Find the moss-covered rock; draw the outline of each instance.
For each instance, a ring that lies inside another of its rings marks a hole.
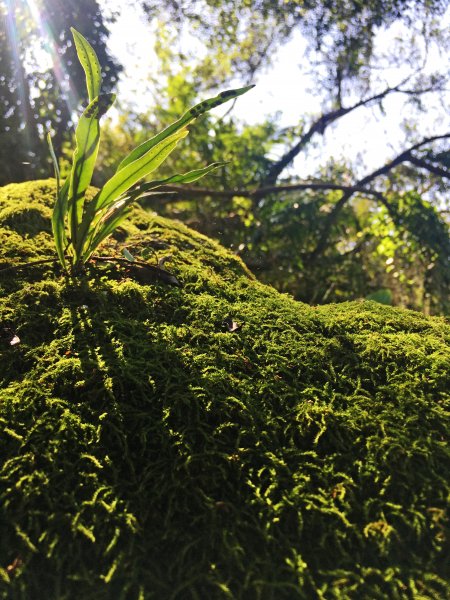
[[[449,328],[443,320],[366,301],[319,307],[305,306],[256,281],[239,260],[212,241],[175,222],[152,216],[137,207],[131,219],[104,251],[110,254],[125,244],[136,256],[142,251],[159,258],[172,254],[171,270],[184,282],[181,289],[159,282],[140,284],[120,265],[93,265],[79,281],[65,280],[53,263],[1,273],[0,526],[0,598],[9,599],[257,600],[308,599],[443,599],[449,592],[448,468]],[[51,180],[4,187],[0,192],[0,261],[3,265],[54,257],[49,221],[55,186]],[[233,333],[223,324],[226,318],[239,324]]]

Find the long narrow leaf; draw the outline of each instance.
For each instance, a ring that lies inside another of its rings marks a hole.
[[[54,150],[50,133],[47,134],[47,139],[48,145],[54,168],[56,181],[57,183],[57,192],[59,195],[60,185],[60,172],[57,158],[55,153]]]
[[[88,41],[77,31],[73,27],[71,29],[74,39],[78,57],[86,75],[86,83],[90,103],[100,94],[101,83],[102,79],[101,74],[101,68],[96,53]]]
[[[223,166],[228,163],[220,162],[215,162],[217,163],[212,163],[206,167],[199,169],[193,170],[184,174],[177,174],[162,180],[151,182],[157,186],[180,183],[191,183],[203,177],[214,170]]]
[[[91,237],[87,248],[83,254],[83,262],[87,261],[98,246],[103,241],[113,232],[128,215],[130,202],[123,200],[120,205],[119,202],[115,208],[115,209],[108,211],[108,213],[98,224]]]
[[[64,269],[66,269],[66,263],[64,253],[67,242],[65,231],[65,220],[67,209],[67,199],[69,180],[67,179],[61,190],[60,181],[60,172],[57,159],[52,142],[50,133],[48,133],[47,137],[50,153],[53,163],[57,185],[56,200],[52,216],[52,228],[58,257]]]
[[[119,165],[117,171],[118,172],[125,168],[126,166],[135,161],[145,154],[153,147],[177,131],[186,126],[195,119],[213,108],[218,106],[247,92],[255,86],[252,85],[241,88],[224,91],[215,97],[206,100],[196,105],[189,110],[180,118],[160,133],[145,142],[133,150]]]
[[[99,121],[115,100],[115,94],[105,94],[97,97],[87,106],[80,119],[76,131],[76,148],[74,152],[69,187],[69,220],[71,241],[77,255],[78,249],[78,230],[83,211],[85,191],[90,184],[97,156],[100,138],[100,130]]]
[[[187,130],[183,130],[164,140],[145,155],[111,178],[93,200],[89,204],[83,216],[81,225],[78,229],[78,243],[77,241],[78,254],[84,254],[86,246],[89,246],[89,233],[96,225],[104,213],[104,210],[121,197],[127,190],[141,179],[154,170],[163,162],[176,146],[179,140],[189,135]]]
[[[212,163],[206,167],[191,171],[185,174],[177,174],[162,180],[158,180],[144,183],[135,189],[123,195],[111,205],[108,208],[97,222],[97,226],[91,227],[94,231],[88,238],[83,255],[84,262],[90,257],[97,247],[118,225],[122,221],[122,217],[118,219],[119,215],[123,215],[124,219],[128,213],[128,209],[131,204],[150,191],[160,186],[172,183],[190,183],[199,179],[214,170],[222,166],[227,163]]]
[[[67,200],[69,185],[69,178],[64,183],[62,187],[58,189],[56,200],[52,215],[52,227],[57,254],[63,269],[66,270],[65,249],[67,245],[67,239],[65,229],[65,223],[67,211]]]
[[[203,177],[214,170],[228,164],[224,162],[213,163],[203,168],[194,170],[184,174],[176,174],[167,178],[159,180],[155,180],[150,182],[145,182],[136,187],[124,196],[127,199],[132,198],[132,201],[137,200],[148,192],[164,185],[175,183],[191,183]]]
[[[168,137],[152,148],[145,154],[115,174],[105,185],[98,196],[95,200],[96,209],[100,209],[106,206],[115,200],[133,185],[153,171],[162,163],[173,150],[179,141],[188,135],[188,129],[183,129]]]

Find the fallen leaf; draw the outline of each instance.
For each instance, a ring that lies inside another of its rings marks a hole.
[[[131,262],[135,262],[136,259],[134,257],[125,247],[122,251],[123,254],[126,259]]]
[[[13,574],[15,570],[21,567],[23,563],[21,557],[16,557],[11,564],[6,567],[6,570],[9,575]]]
[[[223,322],[223,326],[226,327],[229,332],[235,332],[241,329],[242,327],[242,323],[239,323],[233,320],[231,317],[227,317]]]

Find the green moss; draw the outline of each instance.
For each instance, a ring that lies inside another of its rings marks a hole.
[[[442,320],[365,301],[310,308],[256,281],[240,260],[212,241],[175,222],[149,215],[137,207],[131,220],[104,249],[109,255],[124,245],[137,256],[142,250],[157,258],[172,254],[170,268],[183,282],[183,288],[139,284],[118,266],[91,267],[83,280],[66,282],[51,264],[0,276],[2,325],[0,421],[3,433],[0,437],[0,597],[15,600],[43,597],[50,599],[232,599],[247,600],[320,599],[442,599],[450,593],[449,578],[448,466],[449,326]],[[9,220],[0,227],[2,262],[52,256],[47,222],[32,235],[14,214],[27,206],[46,216],[54,182],[44,181],[0,188],[0,209],[9,211]],[[229,316],[242,327],[230,334],[222,323]],[[9,345],[12,334],[20,336],[20,345]]]

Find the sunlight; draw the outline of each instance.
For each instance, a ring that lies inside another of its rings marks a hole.
[[[71,114],[75,111],[79,103],[80,99],[75,88],[72,84],[70,77],[58,51],[58,47],[52,27],[51,23],[41,12],[35,0],[24,0],[37,27],[41,37],[43,49],[50,58],[51,63],[54,74],[60,88],[65,98],[68,109]]]
[[[19,37],[15,19],[13,3],[12,0],[6,0],[6,13],[5,18],[7,37],[14,67],[17,74],[18,88],[18,95],[20,103],[19,109],[21,114],[22,122],[22,127],[26,130],[28,98],[26,91],[26,83],[25,76],[20,58],[19,47]]]
[[[38,34],[38,39],[36,43],[29,51],[32,58],[31,62],[39,65],[44,72],[48,68],[52,69],[59,87],[61,91],[70,114],[74,112],[78,106],[79,100],[76,90],[71,83],[68,73],[58,51],[58,47],[52,27],[51,23],[42,12],[35,0],[21,0],[20,4],[26,8],[33,22]],[[20,42],[20,32],[14,12],[13,4],[13,0],[6,0],[8,11],[7,22],[8,20],[8,28],[15,65],[20,66],[19,46]],[[25,99],[25,88],[23,88],[20,93]]]

